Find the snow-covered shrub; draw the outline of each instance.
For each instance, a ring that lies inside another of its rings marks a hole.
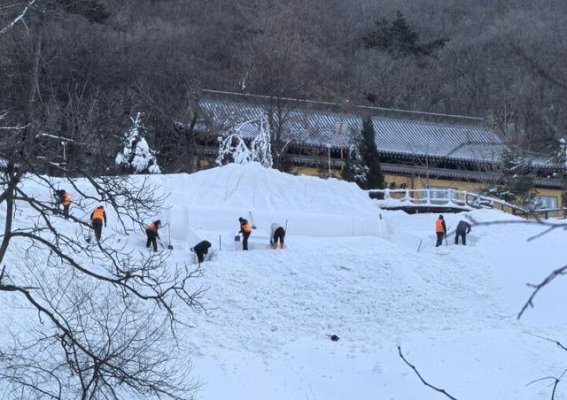
[[[124,146],[123,150],[116,155],[115,164],[128,172],[135,173],[141,173],[160,174],[161,170],[157,163],[156,152],[150,149],[148,144],[142,134],[143,129],[143,125],[141,121],[141,115],[139,112],[135,118],[131,118],[133,125],[125,134],[125,138],[123,142]]]
[[[250,162],[258,162],[265,167],[270,168],[273,166],[273,162],[271,150],[271,140],[268,125],[265,118],[261,117],[260,119],[247,121],[229,130],[220,143],[218,156],[215,163],[220,166],[229,163],[244,164]],[[243,131],[245,127],[252,127],[252,132],[257,132],[254,137],[249,146],[244,139]]]

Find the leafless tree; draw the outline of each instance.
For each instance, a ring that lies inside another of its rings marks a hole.
[[[11,162],[12,148],[1,153],[4,163],[0,179],[3,189],[0,199],[6,211],[0,243],[0,292],[20,306],[30,310],[22,315],[24,329],[15,331],[12,347],[0,349],[3,385],[14,398],[80,398],[84,399],[101,398],[120,399],[128,395],[161,398],[185,399],[191,396],[193,387],[184,380],[174,359],[177,327],[183,320],[178,312],[180,306],[197,312],[205,309],[200,300],[204,290],[194,281],[202,272],[189,265],[172,263],[167,252],[141,254],[120,243],[126,235],[139,233],[143,225],[163,204],[164,198],[157,187],[147,180],[127,177],[91,177],[57,180],[33,173],[23,157],[17,157],[20,163]],[[117,220],[116,232],[103,240],[89,243],[84,232],[89,231],[89,212],[98,204],[107,204],[107,212]],[[61,184],[75,197],[74,211],[66,222],[51,198]]]

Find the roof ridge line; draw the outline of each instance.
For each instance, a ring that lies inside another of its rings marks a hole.
[[[355,104],[350,107],[366,110],[382,111],[386,112],[411,114],[419,116],[441,117],[450,118],[480,122],[486,122],[485,118],[479,117],[455,114],[440,113],[393,108],[370,106]],[[209,89],[201,89],[202,92],[227,95],[261,99],[269,99],[275,96],[233,92]],[[319,100],[311,100],[286,97],[279,97],[281,100],[286,101],[300,102],[308,104],[321,105],[325,105],[337,107],[341,107],[341,103]]]

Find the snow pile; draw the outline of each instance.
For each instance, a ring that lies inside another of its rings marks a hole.
[[[228,240],[232,240],[235,231],[239,230],[238,217],[250,219],[250,212],[256,229],[251,238],[268,235],[271,222],[278,222],[283,225],[287,222],[289,230],[296,235],[333,237],[371,235],[380,236],[385,233],[385,228],[380,216],[380,210],[357,185],[334,179],[327,180],[309,176],[295,176],[272,169],[264,168],[258,163],[242,164],[233,164],[202,171],[189,175],[171,175],[163,177],[152,177],[156,183],[161,182],[166,192],[170,193],[168,200],[171,209],[162,213],[163,219],[171,221],[172,235],[179,240],[184,240],[187,228],[199,231],[213,231],[225,233]]]

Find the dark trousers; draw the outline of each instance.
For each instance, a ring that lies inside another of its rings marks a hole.
[[[157,251],[157,236],[156,232],[146,230],[147,237],[146,248],[149,248],[151,243],[152,246],[153,244],[153,249],[156,253]]]
[[[198,262],[201,263],[204,261],[204,257],[207,252],[206,250],[196,249],[195,248],[195,253],[198,259]]]
[[[285,231],[283,227],[279,227],[274,231],[273,240],[273,244],[281,243],[281,244],[283,248],[285,236]]]
[[[455,239],[455,244],[458,244],[458,240],[460,236],[461,237],[463,246],[464,245],[466,245],[466,232],[456,232]]]
[[[250,232],[242,232],[243,240],[242,242],[243,246],[243,250],[248,250],[248,239],[250,235]]]
[[[438,247],[442,245],[443,239],[445,235],[445,233],[443,232],[436,232],[437,238],[436,247]]]
[[[103,222],[101,221],[93,220],[92,223],[92,227],[94,231],[96,239],[97,239],[98,242],[101,238],[101,235]]]
[[[70,205],[65,205],[64,204],[63,209],[64,218],[67,219],[69,218],[69,211]]]

